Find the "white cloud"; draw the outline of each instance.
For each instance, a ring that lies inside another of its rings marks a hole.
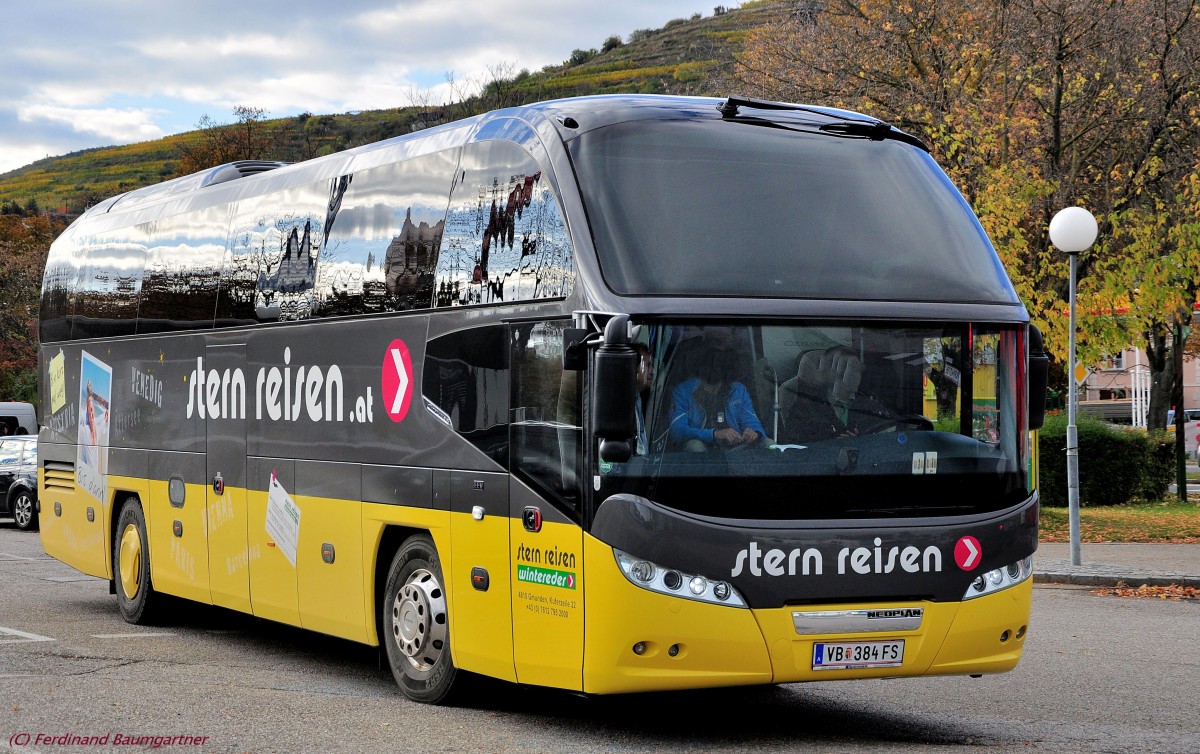
[[[255,58],[271,61],[297,60],[311,55],[311,51],[318,40],[289,38],[262,34],[243,34],[199,39],[194,37],[178,38],[156,38],[133,43],[131,47],[148,58],[172,62],[184,60],[209,60],[232,57],[245,58]]]
[[[134,142],[161,138],[167,134],[152,121],[159,113],[155,111],[108,108],[96,109],[73,108],[49,105],[28,105],[18,108],[18,116],[21,121],[34,124],[40,121],[52,124],[63,125],[79,134],[93,134],[105,140],[105,144]]]
[[[32,144],[20,146],[5,146],[0,152],[0,174],[22,167],[40,159],[56,154],[59,149],[49,144]]]
[[[481,3],[476,0],[357,0],[348,6],[321,0],[207,0],[203,3],[162,3],[149,0],[97,3],[92,0],[57,0],[53,3],[22,3],[0,23],[0,69],[6,73],[6,90],[0,93],[0,164],[7,170],[29,160],[95,146],[145,140],[192,128],[203,112],[220,121],[230,119],[233,105],[260,107],[276,118],[306,111],[316,114],[406,106],[416,97],[442,103],[450,96],[443,74],[452,71],[458,88],[487,79],[489,67],[505,64],[534,71],[567,59],[573,49],[599,47],[610,34],[625,36],[637,28],[657,28],[672,18],[710,10],[712,5],[690,0],[614,0],[564,3],[559,0],[523,0],[519,3]]]

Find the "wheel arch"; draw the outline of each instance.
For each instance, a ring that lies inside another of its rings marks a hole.
[[[16,480],[9,488],[5,496],[5,502],[7,506],[7,510],[11,512],[13,508],[12,504],[15,497],[22,490],[30,492],[34,495],[34,499],[37,500],[37,487],[36,483],[31,484],[23,480]]]
[[[371,590],[371,604],[373,619],[370,623],[374,635],[367,637],[373,640],[373,645],[382,647],[380,639],[382,627],[381,605],[384,598],[389,570],[393,559],[405,541],[417,534],[433,535],[428,529],[398,525],[389,525],[384,528],[375,551]]]

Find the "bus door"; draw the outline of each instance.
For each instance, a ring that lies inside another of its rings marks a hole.
[[[250,613],[249,553],[247,548],[246,429],[247,381],[245,377],[246,349],[244,344],[208,346],[205,352],[203,374],[196,377],[202,381],[198,386],[207,428],[207,515],[210,583],[213,604]]]
[[[509,478],[508,473],[437,470],[435,474],[435,486],[444,486],[448,481],[450,493],[452,550],[448,576],[453,600],[451,612],[455,639],[454,658],[460,667],[510,681],[516,681],[513,664],[509,584],[509,541],[508,518]]]
[[[514,654],[519,682],[581,691],[582,687],[584,607],[583,602],[583,531],[577,520],[581,497],[582,428],[579,372],[562,370],[563,331],[567,321],[514,326],[512,361],[513,397],[510,431],[512,479],[510,500],[512,603]]]

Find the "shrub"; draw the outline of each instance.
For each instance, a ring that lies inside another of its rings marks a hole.
[[[577,66],[585,63],[597,55],[597,51],[593,48],[588,50],[578,49],[573,50],[567,64],[571,66]]]
[[[1144,470],[1141,490],[1139,492],[1139,497],[1144,500],[1159,500],[1167,494],[1168,486],[1176,481],[1176,465],[1174,436],[1170,432],[1154,431],[1147,436],[1149,461]]]
[[[1157,500],[1164,495],[1172,478],[1173,448],[1162,433],[1147,434],[1142,432],[1122,430],[1104,422],[1081,416],[1077,421],[1078,432],[1080,505],[1120,505],[1136,499]],[[1068,505],[1068,497],[1065,448],[1067,420],[1066,415],[1048,416],[1045,425],[1038,433],[1039,449],[1039,492],[1042,503],[1051,506]]]
[[[612,35],[607,38],[602,45],[601,52],[606,53],[616,48],[623,46],[624,43],[619,35]]]

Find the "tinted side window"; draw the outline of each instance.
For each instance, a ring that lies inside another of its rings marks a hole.
[[[463,330],[433,339],[427,345],[423,376],[422,392],[429,410],[498,464],[507,468],[508,462],[509,378],[507,326],[494,325]]]
[[[436,306],[522,301],[564,297],[571,291],[575,274],[571,247],[562,214],[543,170],[529,154],[512,142],[488,141],[466,146],[451,198],[437,271]]]
[[[73,228],[68,230],[53,243],[49,252],[43,279],[40,319],[40,340],[44,343],[69,339],[73,312],[78,250]]]
[[[313,310],[318,267],[326,252],[326,232],[335,222],[341,199],[349,183],[348,176],[276,191],[239,202],[235,210],[229,237],[229,251],[223,261],[223,283],[217,310],[218,327],[258,321],[295,321],[309,318]]]
[[[317,271],[314,317],[424,309],[432,305],[436,265],[443,235],[451,182],[457,167],[457,149],[357,172],[350,177],[333,224]]]
[[[512,344],[513,404],[511,429],[514,472],[553,501],[558,501],[571,510],[578,510],[580,490],[579,470],[582,464],[581,398],[578,378],[579,372],[562,370],[563,331],[570,323],[564,321],[514,326]]]
[[[77,250],[80,266],[76,290],[77,296],[72,338],[83,338],[128,335],[135,332],[146,253],[146,235],[144,226],[120,229],[83,239]]]
[[[181,215],[162,219],[143,225],[148,247],[138,320],[138,333],[211,328],[228,228],[228,207],[213,207]]]

